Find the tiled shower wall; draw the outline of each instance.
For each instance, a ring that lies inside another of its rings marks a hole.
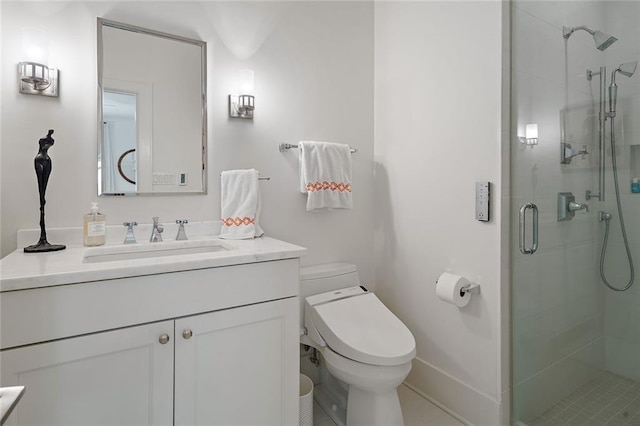
[[[607,370],[635,380],[640,380],[640,287],[639,283],[640,261],[640,193],[632,194],[630,190],[631,177],[640,177],[640,71],[630,78],[618,75],[615,80],[618,86],[617,149],[617,158],[622,208],[636,271],[636,281],[628,291],[623,292],[605,291],[604,302],[604,327]],[[607,2],[606,31],[616,36],[619,40],[607,51],[606,60],[609,73],[622,63],[640,60],[640,4],[636,2]],[[615,199],[612,175],[610,171],[611,153],[607,147],[607,189],[605,210],[612,214],[610,241],[608,245],[605,266],[606,276],[610,283],[618,287],[624,286],[629,281],[629,272],[626,254],[620,230]]]

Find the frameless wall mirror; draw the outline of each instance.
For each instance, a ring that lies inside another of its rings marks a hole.
[[[189,194],[206,193],[206,46],[205,42],[108,20],[98,18],[98,145],[98,195]]]

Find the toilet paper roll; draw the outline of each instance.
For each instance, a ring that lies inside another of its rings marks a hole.
[[[436,285],[436,292],[438,297],[445,302],[451,303],[459,307],[463,307],[467,305],[472,297],[470,293],[461,291],[463,287],[469,286],[470,282],[465,278],[455,274],[444,272],[439,278]]]

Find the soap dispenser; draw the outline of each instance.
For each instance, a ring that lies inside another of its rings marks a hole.
[[[105,244],[106,224],[106,220],[105,215],[98,212],[98,202],[91,202],[91,213],[84,215],[83,238],[83,242],[85,246],[99,246]]]

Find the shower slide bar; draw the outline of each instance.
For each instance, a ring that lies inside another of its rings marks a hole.
[[[599,143],[598,147],[599,153],[598,176],[598,192],[594,193],[590,190],[586,190],[586,200],[588,201],[593,198],[597,198],[600,201],[605,201],[605,151],[606,147],[605,142],[605,123],[607,118],[606,109],[606,83],[605,79],[606,75],[606,67],[601,66],[598,72],[587,69],[587,80],[591,81],[593,77],[597,75],[600,77],[599,86],[600,99],[599,100]]]
[[[298,145],[294,144],[282,143],[280,144],[279,145],[279,151],[282,152],[283,152],[292,148],[298,148]],[[350,151],[352,154],[357,152],[357,149],[355,148],[350,148]]]

